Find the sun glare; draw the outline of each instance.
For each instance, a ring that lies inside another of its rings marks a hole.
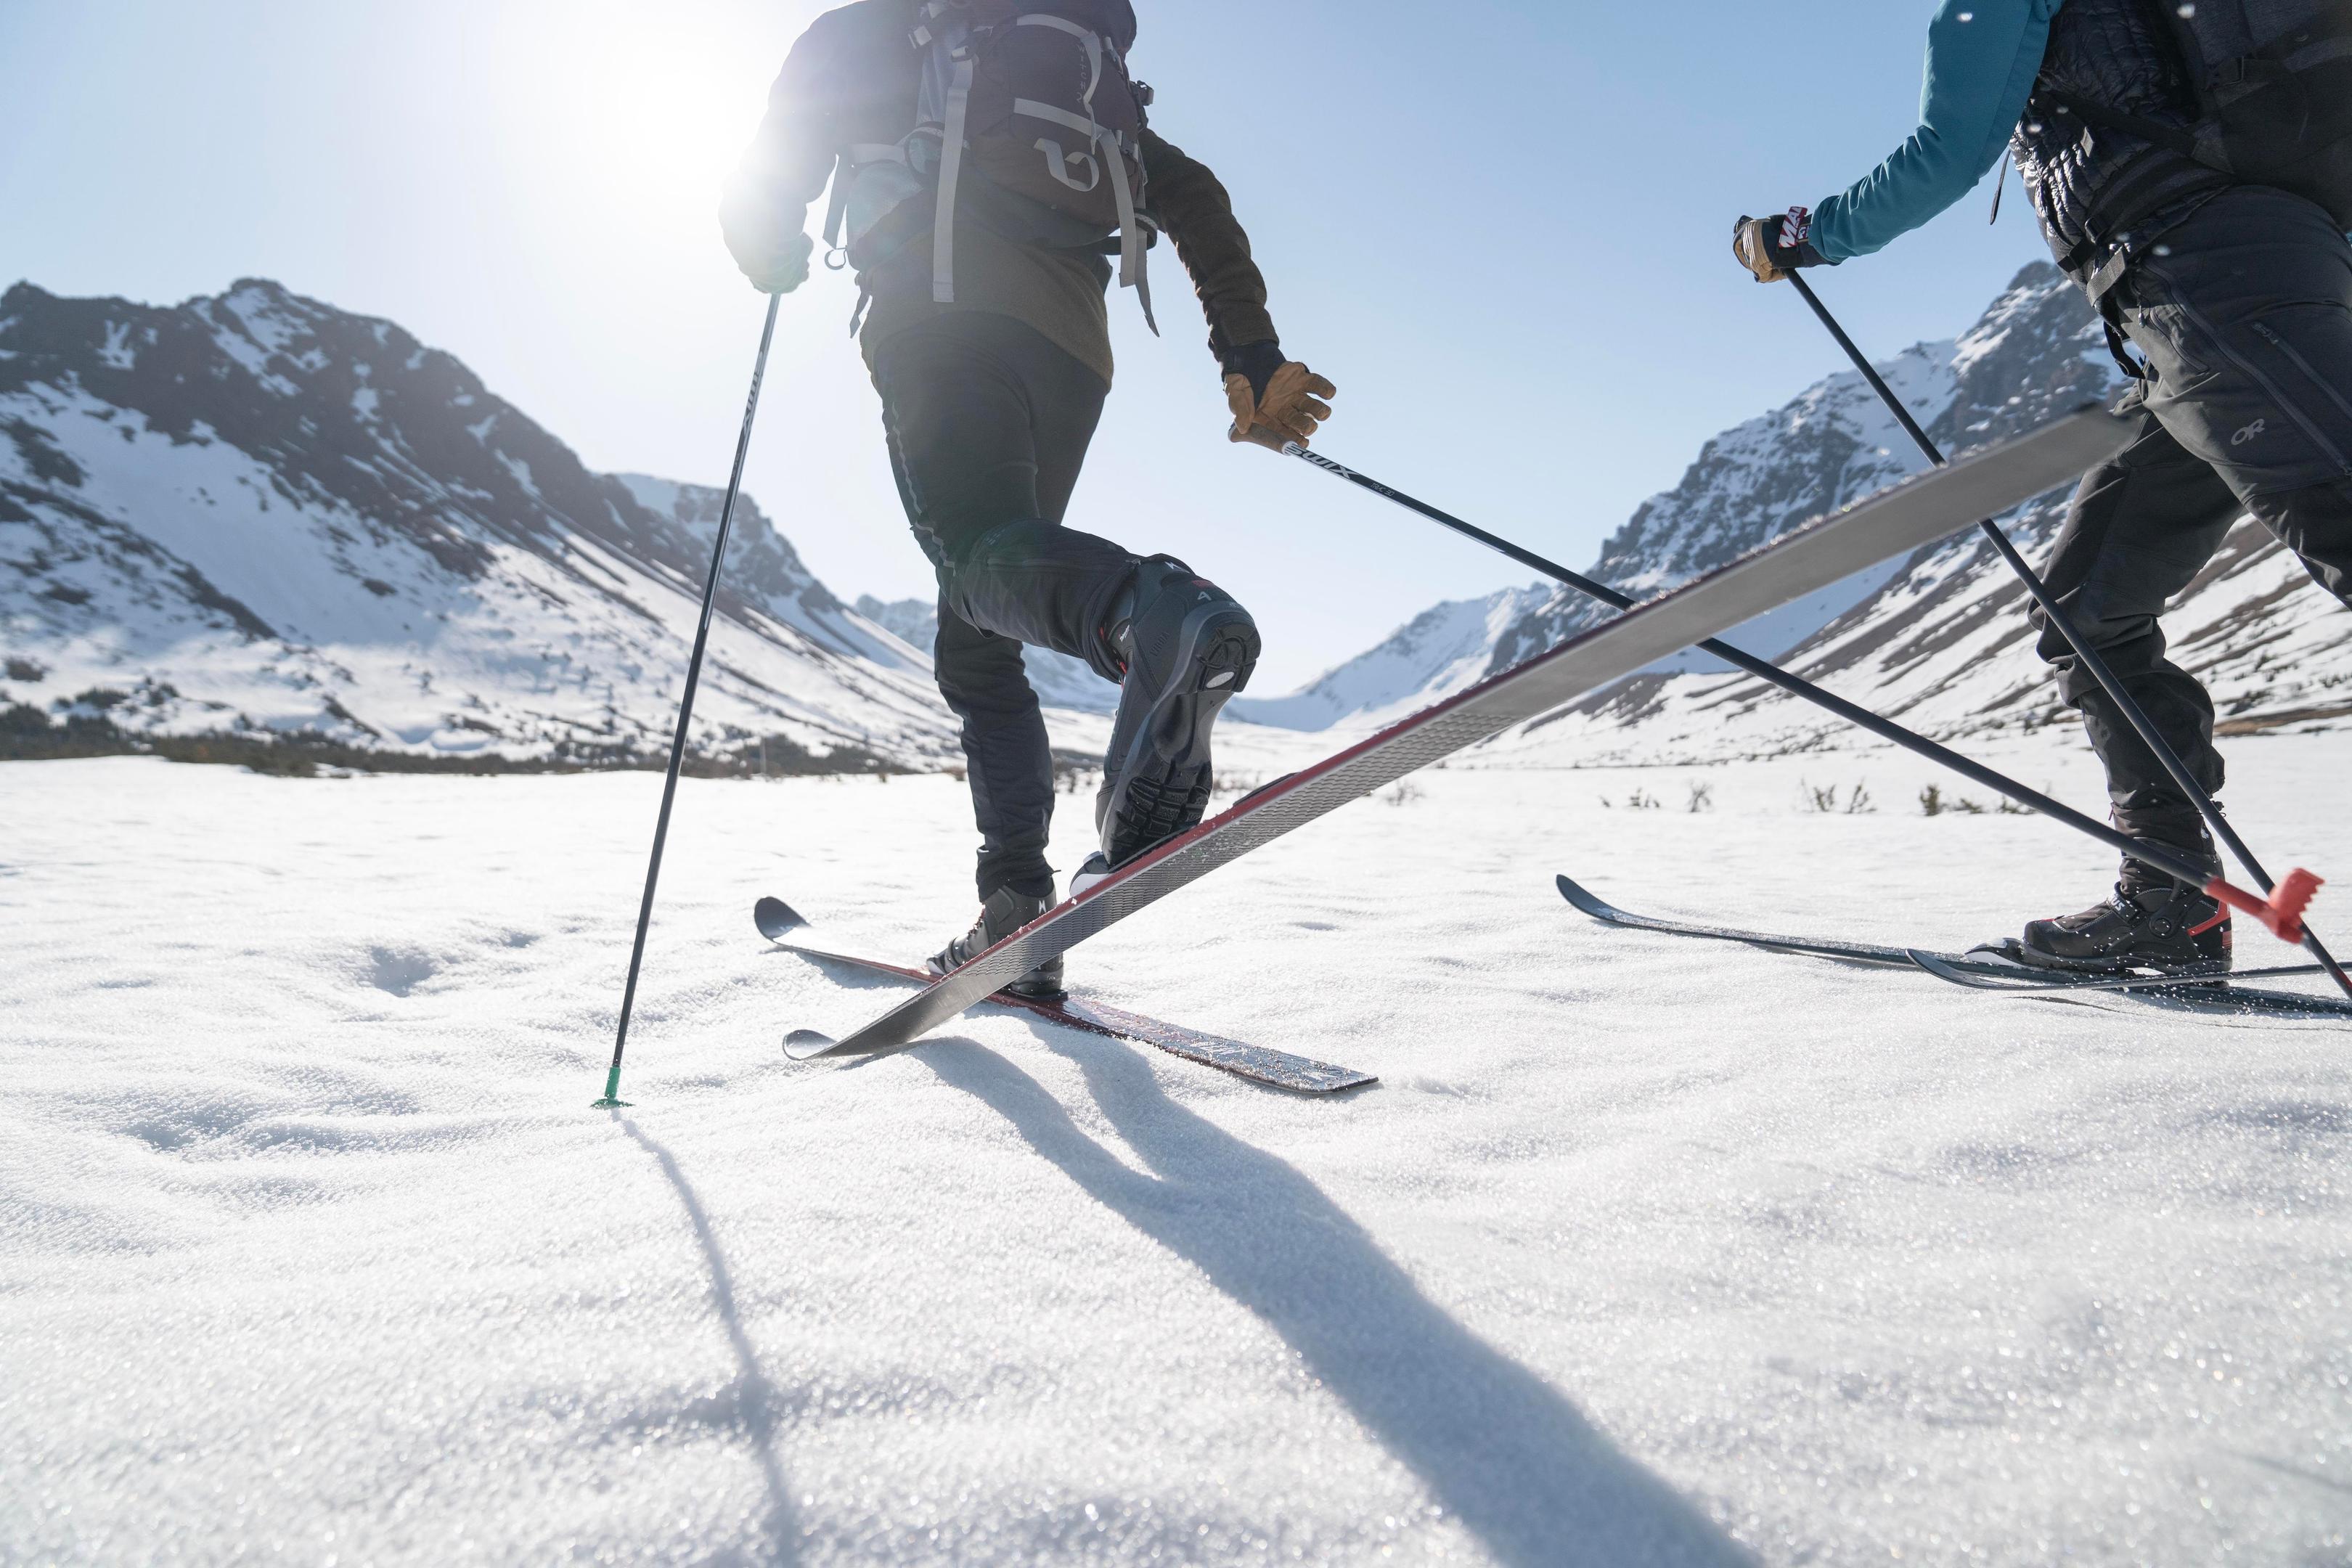
[[[565,188],[598,210],[632,223],[709,219],[725,177],[757,122],[788,36],[769,53],[770,37],[779,33],[775,6],[571,4],[553,17],[534,7],[501,18],[499,51],[518,86],[508,109],[519,149],[530,165],[524,174]]]

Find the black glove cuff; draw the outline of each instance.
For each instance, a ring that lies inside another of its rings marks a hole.
[[[1809,209],[1798,208],[1790,213],[1769,216],[1759,221],[1759,234],[1768,261],[1776,268],[1786,270],[1835,264],[1822,254],[1811,242],[1811,215]],[[1787,243],[1791,226],[1795,231],[1795,244]]]
[[[1252,387],[1254,398],[1262,404],[1273,376],[1286,361],[1277,340],[1265,340],[1227,351],[1223,361],[1224,374],[1242,374]]]

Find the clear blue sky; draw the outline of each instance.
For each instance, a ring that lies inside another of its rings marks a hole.
[[[1727,253],[1736,215],[1818,198],[1864,173],[1912,128],[1928,0],[1570,5],[1552,0],[1141,0],[1137,70],[1160,89],[1155,123],[1224,178],[1262,258],[1286,346],[1341,384],[1340,416],[1319,445],[1333,456],[1580,566],[1643,497],[1672,483],[1708,434],[1774,405],[1841,362],[1790,291],[1750,283]],[[717,240],[716,191],[792,38],[824,6],[801,0],[0,0],[0,281],[170,303],[254,274],[401,324],[456,353],[596,466],[723,483],[761,309]],[[1287,461],[1223,442],[1221,397],[1198,316],[1171,270],[1161,271],[1161,342],[1122,297],[1113,309],[1122,373],[1072,521],[1145,550],[1181,553],[1249,601],[1269,635],[1258,690],[1279,691],[1355,652],[1430,602],[1525,580],[1524,572]],[[852,291],[830,277],[789,300],[749,485],[836,591],[899,596],[930,588],[889,488],[872,394],[844,330]],[[1986,225],[1990,187],[1886,252],[1821,276],[1821,289],[1874,353],[1959,331],[2021,263],[2043,254],[2013,184],[1999,226]]]

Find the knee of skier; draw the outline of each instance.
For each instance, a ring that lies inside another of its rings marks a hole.
[[[2352,479],[2347,479],[2263,498],[2258,510],[2263,523],[2298,556],[2311,578],[2348,606],[2352,606]]]
[[[1028,682],[1020,643],[962,623],[952,635],[949,627],[957,624],[944,620],[934,646],[934,676],[937,686],[951,711],[963,720],[1022,712],[1035,707],[1037,701]]]
[[[975,724],[989,728],[991,721],[1028,715],[1037,710],[1038,702],[1020,657],[1020,645],[1007,642],[1011,659],[979,668],[969,665],[953,668],[943,666],[935,669],[936,682],[948,709],[969,728]]]

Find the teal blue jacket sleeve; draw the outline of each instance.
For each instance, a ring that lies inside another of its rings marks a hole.
[[[2063,0],[1943,0],[1929,28],[1918,128],[1876,169],[1845,191],[1818,204],[1810,240],[1824,258],[1833,262],[1874,252],[1956,204],[1992,168],[2026,107],[2047,46],[2050,26]]]

